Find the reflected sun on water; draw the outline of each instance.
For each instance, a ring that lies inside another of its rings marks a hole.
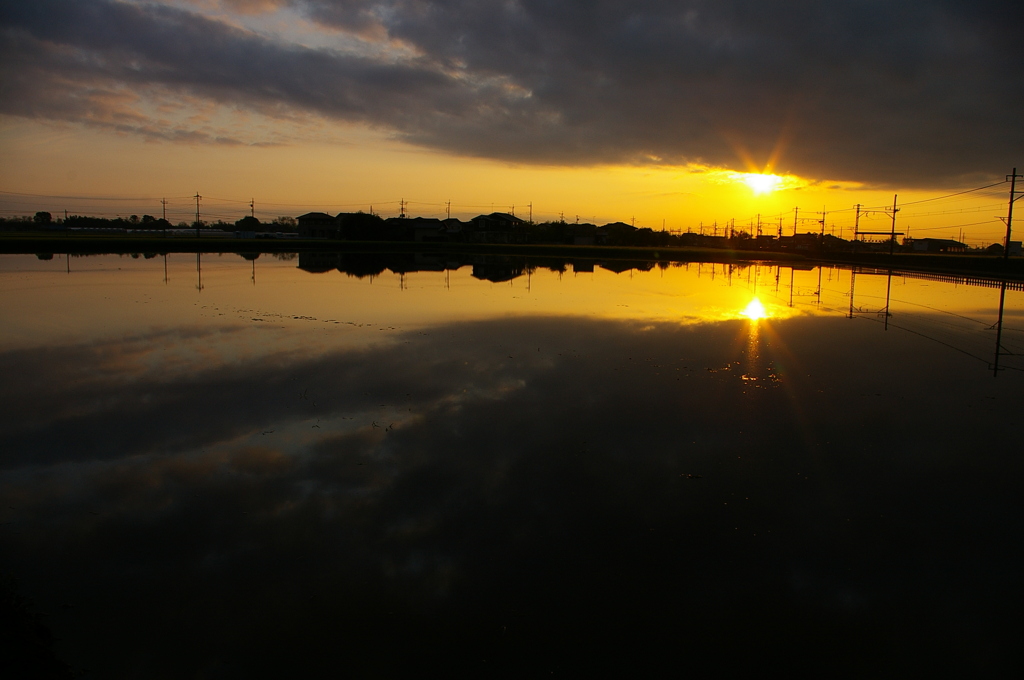
[[[754,297],[741,313],[741,315],[753,321],[769,317],[765,307],[757,297]]]

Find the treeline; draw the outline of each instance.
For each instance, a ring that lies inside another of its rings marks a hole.
[[[144,229],[160,230],[178,228],[196,229],[195,222],[180,221],[176,225],[165,219],[149,215],[108,218],[73,215],[63,218],[54,218],[50,212],[40,211],[31,216],[0,217],[0,230],[13,231],[76,229],[109,229],[113,230]],[[219,220],[214,222],[200,221],[200,227],[228,231],[277,232],[296,231],[297,225],[295,218],[287,216],[278,217],[271,222],[263,222],[252,216],[246,216],[232,223]]]

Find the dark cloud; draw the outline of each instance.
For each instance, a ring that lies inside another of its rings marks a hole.
[[[105,122],[114,113],[91,93],[122,88],[161,88],[245,107],[295,109],[378,127],[416,144],[461,154],[525,162],[573,165],[610,162],[700,162],[742,169],[745,156],[761,167],[778,152],[776,169],[806,176],[902,185],[942,184],[1004,174],[1024,149],[1024,86],[1011,58],[1024,17],[1018,3],[931,1],[765,2],[761,0],[704,1],[584,2],[567,1],[449,2],[291,0],[290,7],[330,29],[411,48],[413,56],[398,57],[307,48],[260,37],[199,14],[158,5],[54,0],[26,3],[11,1],[2,4],[4,35],[4,112],[22,115]],[[228,3],[246,14],[284,5],[276,2]],[[159,137],[150,121],[117,127]]]

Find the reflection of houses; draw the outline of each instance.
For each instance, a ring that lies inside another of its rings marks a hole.
[[[656,262],[639,260],[609,260],[598,263],[602,268],[617,274],[635,270],[638,271],[650,271],[656,266]],[[574,271],[583,271],[582,269],[578,269],[574,263]],[[592,266],[590,271],[593,271]]]
[[[523,275],[525,270],[524,262],[517,257],[514,262],[512,258],[485,257],[482,261],[473,263],[472,276],[477,279],[490,281],[496,283],[509,281]]]
[[[947,239],[923,238],[921,239],[905,239],[905,245],[910,245],[913,252],[940,253],[962,253],[967,251],[966,245],[958,241]]]
[[[494,282],[508,281],[523,275],[526,270],[526,258],[476,255],[460,257],[442,253],[419,253],[397,252],[386,253],[330,252],[313,251],[298,253],[298,269],[312,273],[323,273],[336,270],[349,276],[360,278],[377,276],[389,270],[395,274],[407,274],[417,272],[442,272],[446,270],[456,270],[467,264],[473,264],[473,277]]]
[[[322,273],[337,270],[351,276],[362,278],[366,276],[376,276],[384,272],[388,267],[388,263],[384,261],[385,255],[374,254],[335,253],[313,251],[299,253],[298,269],[312,273]]]
[[[324,273],[338,268],[338,253],[312,252],[303,252],[299,253],[299,258],[298,268],[311,273]]]

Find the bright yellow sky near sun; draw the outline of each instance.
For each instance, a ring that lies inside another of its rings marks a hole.
[[[144,141],[135,137],[83,127],[6,118],[0,121],[0,189],[9,192],[66,197],[149,197],[152,207],[123,204],[125,211],[159,214],[161,197],[173,197],[169,217],[182,220],[195,206],[184,198],[199,192],[209,213],[231,221],[248,213],[248,199],[255,199],[258,216],[296,215],[311,209],[348,211],[372,209],[385,217],[398,214],[400,198],[410,202],[409,215],[444,216],[444,203],[451,199],[453,215],[464,219],[480,213],[511,210],[525,218],[532,202],[534,220],[578,220],[599,223],[635,220],[635,225],[676,230],[722,227],[733,218],[737,229],[750,230],[760,213],[765,234],[777,232],[780,214],[784,233],[793,233],[793,207],[800,207],[799,231],[819,231],[820,211],[840,211],[826,218],[827,230],[848,238],[852,232],[854,203],[876,206],[891,205],[893,193],[788,177],[776,191],[733,171],[654,166],[555,167],[523,165],[446,155],[393,141],[383,133],[357,128],[334,131],[325,143],[304,142],[273,147],[193,145]],[[968,239],[976,242],[1000,240],[999,208],[991,198],[954,206],[966,213],[933,215],[919,211],[898,222],[899,228],[925,228],[921,236],[956,237],[962,224]],[[46,205],[29,206],[33,198],[21,197],[24,215],[38,210],[88,212],[70,199],[50,199]],[[878,211],[862,220],[861,230],[888,230],[888,217]],[[900,191],[900,203],[931,197],[945,192]],[[231,199],[235,204],[218,203],[213,199]]]

